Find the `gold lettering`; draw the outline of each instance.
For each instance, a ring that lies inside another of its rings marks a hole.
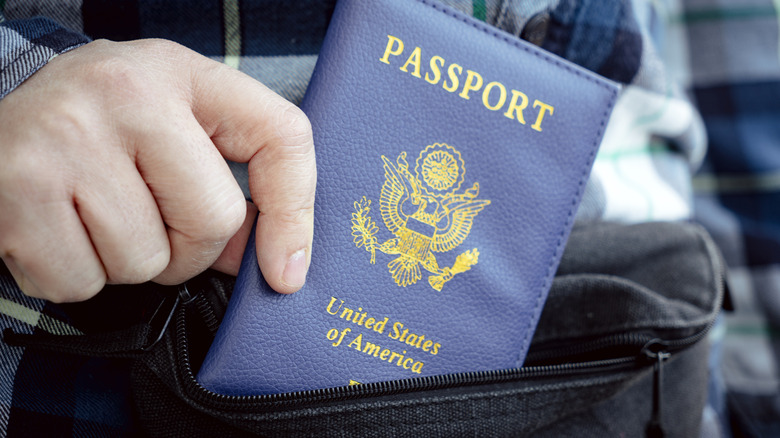
[[[339,340],[331,345],[333,345],[335,347],[339,346],[343,340],[346,334],[350,332],[352,330],[349,328],[345,328],[340,334]]]
[[[361,314],[359,321],[356,321],[358,325],[362,325],[364,320],[367,316],[367,313],[365,312]],[[359,307],[358,311],[362,311],[364,309],[360,308]]]
[[[407,349],[400,352],[395,352],[367,340],[363,343],[363,333],[359,333],[347,344],[347,347],[403,368],[420,375],[424,363],[407,356]],[[429,340],[423,343],[424,335],[418,335],[410,332],[408,328],[404,329],[402,322],[394,322],[392,332],[388,336],[417,348],[422,344],[425,351],[432,347],[431,354],[436,355],[441,345]],[[326,338],[331,341],[333,346],[337,347],[343,344],[346,337],[352,330],[348,327],[340,331],[334,327],[326,332]],[[358,316],[367,314],[362,312],[362,307],[358,307],[358,312],[353,311],[350,315],[354,316],[352,322],[357,323]],[[367,325],[380,324],[369,318]],[[387,322],[387,318],[381,322],[382,330]],[[336,314],[331,308],[328,313]],[[335,301],[331,302],[330,308]]]
[[[525,94],[521,92],[516,90],[512,90],[512,99],[507,110],[503,115],[510,119],[515,118],[515,116],[512,114],[516,112],[516,117],[521,124],[525,124],[522,111],[527,107],[528,103],[528,98]],[[518,99],[522,99],[520,104],[517,103]]]
[[[446,79],[443,83],[443,88],[448,91],[452,92],[456,91],[459,86],[459,79],[458,75],[462,74],[463,67],[457,64],[452,63],[448,68],[447,71],[449,79],[451,83],[449,86]],[[455,70],[458,70],[458,73],[455,73]]]
[[[400,55],[403,51],[404,46],[403,41],[396,37],[388,35],[388,42],[383,56],[380,61],[387,64],[390,64],[389,59],[391,55],[395,56]],[[394,44],[398,48],[393,49]]]
[[[387,361],[392,363],[395,359],[397,357],[401,356],[401,355],[395,352],[393,352],[390,354],[390,358]]]
[[[482,101],[484,106],[488,109],[492,111],[496,111],[502,108],[506,100],[506,89],[502,83],[494,81],[487,84],[482,94]],[[491,91],[494,87],[498,87],[499,91],[499,99],[496,104],[491,106],[489,103],[489,96]]]
[[[373,324],[376,322],[375,318],[371,317],[369,317],[366,321],[364,326],[365,326],[366,329],[371,329]]]
[[[348,321],[350,321],[352,316],[354,312],[353,310],[348,308],[344,308],[340,317],[340,318],[345,319]],[[346,314],[346,319],[345,317]]]
[[[367,341],[363,349],[363,352],[373,356],[375,357],[379,357],[379,354],[381,347],[377,345]]]
[[[444,66],[445,61],[441,56],[435,55],[430,59],[429,64],[430,68],[433,73],[432,79],[427,71],[425,75],[425,80],[429,83],[434,85],[438,83],[441,77],[441,72],[440,68]]]
[[[503,111],[503,115],[509,119],[516,119],[521,125],[527,125],[524,112],[528,108],[530,101],[528,95],[515,89],[511,89],[511,98],[508,99],[507,87],[499,81],[486,82],[482,75],[476,71],[467,69],[463,79],[464,67],[456,63],[448,64],[442,56],[434,55],[428,59],[428,67],[423,76],[422,67],[424,61],[421,47],[415,46],[399,69],[418,78],[424,78],[426,82],[433,85],[442,84],[442,88],[451,93],[457,92],[462,99],[469,100],[471,92],[481,92],[481,100],[484,107],[491,111]],[[386,320],[377,324],[375,319],[367,318],[367,312],[360,313],[362,309],[357,312],[344,310],[341,317],[359,325],[366,321],[366,327],[374,326],[374,330],[380,333],[384,331]],[[404,43],[400,38],[388,34],[386,48],[379,61],[391,65],[390,58],[404,54]],[[538,110],[531,128],[541,133],[543,121],[554,113],[554,107],[535,98],[532,107]],[[336,315],[341,309],[344,301],[336,308],[337,298],[333,297],[327,308],[329,314]],[[399,330],[390,336],[394,339],[404,341]],[[420,349],[419,335],[415,346]]]
[[[332,311],[331,310],[333,305],[337,299],[334,297],[332,297],[331,300],[326,309],[327,312],[332,315],[336,315],[339,309],[340,309],[344,302],[345,301],[341,300],[339,306],[336,310]]]
[[[384,320],[375,323],[373,329],[376,332],[382,334],[389,319],[389,317],[385,317]]]
[[[391,339],[397,340],[400,338],[401,334],[400,330],[403,328],[403,324],[400,322],[396,322],[395,324],[394,322],[392,329],[392,333],[388,334]]]
[[[535,123],[532,126],[533,129],[542,132],[541,124],[546,111],[548,111],[551,116],[553,115],[554,107],[550,105],[546,104],[538,100],[534,101],[533,108],[541,107]]]
[[[467,100],[469,100],[468,92],[478,90],[482,87],[483,83],[483,79],[480,74],[476,72],[471,70],[467,70],[467,77],[463,88],[459,96]]]
[[[399,357],[397,361],[397,366],[402,366],[402,360],[404,359],[404,355],[407,353],[405,349],[403,352],[403,354],[398,354]]]
[[[348,344],[348,346],[360,351],[362,348],[362,334],[359,334],[353,341]]]
[[[421,66],[421,47],[415,47],[404,65],[399,69],[405,72],[408,72],[408,67],[410,64],[414,66],[414,70],[411,74],[416,77],[421,78],[420,70]]]

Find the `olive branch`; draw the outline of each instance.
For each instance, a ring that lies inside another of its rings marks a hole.
[[[378,231],[378,227],[369,215],[371,203],[364,195],[361,200],[354,203],[355,212],[351,214],[352,230],[353,241],[358,248],[363,247],[371,254],[370,264],[375,264],[375,250],[378,242],[375,236]]]

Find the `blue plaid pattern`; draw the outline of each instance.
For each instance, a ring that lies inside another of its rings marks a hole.
[[[780,71],[777,0],[545,0],[523,1],[491,0],[440,0],[518,36],[540,16],[549,16],[540,46],[624,85],[605,136],[577,218],[582,221],[607,220],[629,222],[696,219],[706,225],[720,244],[730,266],[734,299],[739,309],[713,335],[715,342],[723,340],[723,360],[713,360],[714,381],[728,384],[728,404],[735,424],[748,436],[780,436],[780,409],[776,335],[780,317],[780,220],[778,196],[780,185]],[[173,40],[249,74],[292,102],[300,102],[311,75],[335,0],[308,0],[292,3],[281,0],[0,0],[0,99],[57,55],[97,37],[110,39],[163,38]],[[132,435],[138,432],[127,396],[127,368],[121,361],[54,356],[0,345],[0,436]],[[29,333],[35,330],[75,332],[53,305],[24,297],[5,273],[0,273],[0,327]],[[713,386],[713,404],[704,415],[707,436],[728,436],[719,384]],[[247,167],[230,163],[239,182],[247,181]],[[692,186],[692,173],[701,166]]]
[[[770,0],[754,0],[735,4],[693,5],[679,18],[688,31],[691,60],[691,89],[706,124],[710,150],[701,169],[694,179],[696,218],[707,227],[722,249],[729,265],[733,298],[737,311],[727,316],[720,372],[727,388],[727,403],[737,430],[746,436],[780,436],[780,346],[776,341],[780,322],[780,44],[778,38],[779,4]]]
[[[0,349],[0,436],[135,436],[138,431],[132,420],[129,380],[129,363],[122,361],[83,357],[8,346],[4,344]],[[47,332],[57,334],[80,334],[79,330],[71,326],[69,321],[62,319],[62,314],[57,306],[24,296],[10,278],[9,274],[0,264],[0,331],[10,328],[19,333]]]
[[[44,18],[35,18],[29,20],[0,23],[0,69],[3,73],[0,77],[0,99],[48,62],[52,57],[86,43],[88,39],[80,34],[66,30],[51,20]]]
[[[642,40],[631,2],[606,2],[598,0],[562,0],[551,13],[552,28],[543,45],[544,48],[602,75],[623,83],[630,83],[639,69],[642,51]]]

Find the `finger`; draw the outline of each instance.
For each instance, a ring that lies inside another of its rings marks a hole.
[[[247,210],[245,220],[241,227],[229,241],[222,253],[212,266],[212,268],[224,273],[236,276],[238,274],[249,236],[253,225],[257,217],[258,212],[254,204],[247,202]]]
[[[211,73],[193,75],[193,110],[198,120],[225,157],[234,161],[249,162],[250,186],[253,201],[259,210],[257,237],[258,263],[265,278],[271,287],[280,292],[289,293],[297,290],[304,284],[310,258],[313,229],[313,208],[316,180],[316,168],[311,128],[307,118],[299,109],[262,85],[239,72],[208,60],[204,60],[199,70]]]
[[[149,121],[141,140],[141,144],[136,147],[138,168],[155,199],[161,215],[168,228],[168,239],[170,246],[170,260],[168,266],[153,280],[164,284],[178,284],[194,276],[211,266],[223,250],[226,244],[244,222],[246,206],[243,194],[223,158],[200,126],[191,114],[177,114],[177,110],[173,108],[165,112],[171,116],[162,123]]]
[[[141,177],[133,161],[126,154],[114,155],[110,157],[92,157],[93,161],[100,162],[102,171],[85,174],[79,179],[76,194],[79,215],[85,226],[106,272],[109,283],[136,284],[147,281],[159,275],[169,265],[170,251],[167,234],[157,205],[145,182]]]
[[[28,296],[43,298],[43,294],[37,286],[30,279],[21,268],[17,265],[12,257],[9,255],[2,258],[3,261],[14,279],[20,290],[21,290]]]
[[[3,193],[3,205],[10,206],[14,212],[13,216],[0,215],[1,228],[4,232],[0,239],[0,254],[23,292],[33,297],[46,299],[56,302],[68,302],[85,300],[97,294],[105,284],[106,277],[102,264],[78,215],[70,194],[59,190],[54,186],[45,183],[43,187],[53,187],[48,191],[30,191],[21,189],[31,197],[21,202],[21,197]],[[27,183],[17,180],[17,184],[32,187],[41,187],[34,183]]]
[[[282,145],[262,150],[250,163],[250,171],[254,178],[250,183],[251,191],[259,210],[256,235],[256,247],[259,265],[268,283],[278,292],[287,293],[295,292],[303,286],[310,261],[313,230],[313,208],[316,173],[314,169],[314,159],[301,156],[290,156],[292,148]]]

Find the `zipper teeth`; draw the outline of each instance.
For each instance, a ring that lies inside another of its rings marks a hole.
[[[673,352],[678,351],[696,343],[705,337],[715,323],[715,319],[712,319],[701,329],[694,334],[684,338],[668,340],[664,340],[647,334],[621,334],[603,337],[592,341],[587,341],[577,345],[562,349],[558,349],[552,348],[547,351],[531,352],[526,360],[528,362],[537,362],[558,359],[571,356],[575,356],[594,352],[617,345],[625,347],[630,347],[634,346],[642,349],[643,354],[649,346],[660,346],[662,350]]]
[[[569,346],[565,348],[558,348],[552,347],[548,350],[544,350],[535,352],[531,351],[526,359],[527,362],[537,362],[584,354],[594,352],[612,346],[619,345],[629,347],[634,346],[641,347],[654,338],[650,336],[638,334],[619,334],[599,338],[595,340],[582,342],[573,346]]]
[[[642,348],[642,352],[652,358],[655,353],[649,352],[649,347],[655,345],[662,347],[661,349],[670,352],[678,351],[698,342],[706,336],[716,322],[716,318],[712,317],[702,328],[692,335],[679,339],[663,340],[648,334],[621,334],[603,337],[589,342],[585,342],[562,350],[554,348],[548,351],[542,351],[535,353],[531,352],[525,361],[539,361],[556,359],[568,356],[590,353],[617,344],[625,346],[637,346]],[[717,294],[715,308],[720,308],[723,302],[725,290],[725,280],[724,265],[719,257],[714,254],[712,270],[716,279]],[[711,253],[716,254],[710,242],[704,241]]]
[[[558,375],[589,371],[597,368],[602,370],[639,364],[636,357],[627,357],[579,363],[527,367],[505,370],[487,371],[431,376],[387,382],[378,382],[358,385],[275,394],[240,396],[225,395],[210,391],[198,383],[193,373],[187,348],[185,321],[186,315],[182,308],[177,317],[177,341],[179,345],[179,356],[186,385],[203,398],[220,403],[263,403],[272,404],[281,403],[298,404],[330,399],[339,399],[365,397],[380,395],[389,395],[424,389],[443,389],[458,385],[471,385],[483,383],[495,383],[522,378],[537,377],[552,377]]]
[[[707,335],[709,331],[714,324],[714,318],[694,334],[684,338],[668,340],[663,340],[648,334],[635,333],[610,335],[590,341],[586,341],[576,345],[561,349],[552,347],[548,350],[544,350],[535,352],[530,352],[526,361],[529,362],[537,362],[557,359],[591,353],[607,348],[616,346],[629,347],[635,347],[643,349],[651,345],[657,345],[666,350],[676,351],[687,347],[697,342]]]
[[[711,319],[700,331],[688,337],[674,340],[662,340],[646,334],[624,334],[609,336],[566,349],[565,355],[589,353],[619,343],[622,347],[638,346],[642,348],[640,356],[624,357],[597,361],[563,364],[525,367],[507,370],[490,371],[434,376],[390,382],[380,382],[350,386],[303,391],[289,393],[247,396],[233,396],[221,394],[210,391],[198,383],[191,368],[187,346],[186,327],[186,313],[183,306],[177,316],[177,339],[180,363],[183,367],[185,384],[190,390],[198,393],[203,400],[220,403],[238,403],[271,404],[279,403],[300,404],[326,399],[366,397],[377,395],[390,395],[414,390],[431,389],[442,389],[453,386],[486,383],[499,383],[503,381],[539,376],[551,376],[588,371],[599,367],[604,371],[613,371],[615,367],[640,366],[646,362],[641,359],[642,352],[652,358],[652,352],[648,354],[650,345],[660,345],[662,351],[678,351],[703,339],[715,323],[715,318]],[[719,279],[717,305],[721,307],[725,288],[724,281],[725,276],[722,262],[716,261],[713,267],[715,274]],[[534,355],[534,360],[541,360],[540,357],[556,358],[561,356],[561,352]],[[712,244],[705,242],[709,250],[713,253]]]
[[[212,336],[216,334],[220,324],[210,304],[202,293],[199,293],[196,297],[194,303],[206,326],[209,332]]]

